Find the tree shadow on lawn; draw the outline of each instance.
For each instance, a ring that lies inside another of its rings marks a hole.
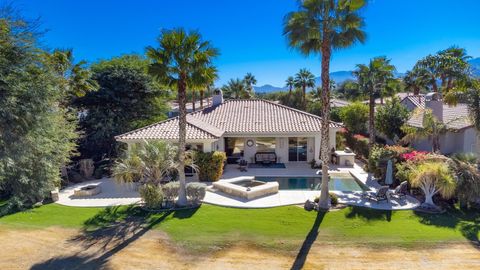
[[[304,265],[309,252],[310,252],[311,247],[316,240],[318,236],[319,228],[323,220],[326,213],[327,212],[320,211],[318,213],[314,223],[311,229],[305,239],[299,251],[291,268],[293,270],[302,269]]]
[[[414,213],[420,218],[420,222],[427,225],[431,225],[441,227],[446,227],[460,230],[463,236],[471,242],[474,247],[480,250],[480,241],[479,237],[480,231],[480,212],[477,210],[463,210],[453,207],[449,207],[445,213],[441,214],[431,214],[419,212],[415,211]]]
[[[107,264],[110,258],[138,239],[154,227],[159,224],[172,214],[178,218],[187,218],[192,216],[196,211],[196,209],[169,211],[158,213],[148,212],[134,205],[126,207],[111,207],[107,208],[85,222],[82,230],[80,234],[68,240],[70,243],[82,245],[86,250],[97,247],[100,249],[94,252],[94,255],[88,256],[78,254],[71,256],[53,258],[44,262],[35,265],[30,269],[100,269],[108,269]]]
[[[376,220],[384,220],[390,222],[392,217],[392,211],[390,210],[380,210],[363,207],[350,206],[348,211],[345,215],[345,217],[350,219],[355,218],[359,218],[367,221]]]

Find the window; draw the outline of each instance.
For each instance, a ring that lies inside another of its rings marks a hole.
[[[225,139],[226,153],[227,157],[242,157],[244,152],[244,138],[240,138],[230,137]]]
[[[261,138],[256,138],[256,151],[259,152],[275,152],[276,144],[276,139],[272,137],[259,137]]]
[[[307,138],[303,138],[291,137],[288,141],[289,161],[307,161]]]

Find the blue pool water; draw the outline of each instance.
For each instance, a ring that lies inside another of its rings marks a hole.
[[[279,183],[279,190],[320,190],[321,178],[317,177],[255,177],[255,180],[270,182],[275,181]],[[369,190],[369,188],[349,174],[330,174],[329,188],[330,190],[339,191],[365,191]]]

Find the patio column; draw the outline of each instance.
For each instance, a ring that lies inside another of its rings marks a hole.
[[[203,145],[203,152],[205,153],[212,152],[212,143],[210,142],[204,142]]]
[[[321,135],[319,134],[314,136],[314,146],[315,144],[314,151],[314,158],[316,162],[320,162],[320,151],[321,139]]]

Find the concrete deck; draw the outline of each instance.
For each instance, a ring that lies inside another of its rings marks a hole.
[[[133,185],[116,183],[113,179],[107,178],[96,180],[81,183],[73,185],[61,190],[59,193],[59,199],[56,203],[67,206],[84,207],[104,207],[122,205],[127,205],[137,203],[141,200],[138,193],[135,189]],[[101,189],[102,189],[100,193],[96,195],[85,197],[77,198],[73,196],[74,189],[94,184],[92,185],[100,185]]]
[[[105,178],[103,179],[86,182],[74,185],[66,188],[60,191],[57,203],[68,206],[87,207],[103,207],[121,205],[126,205],[137,203],[141,200],[137,191],[130,185],[119,185],[113,179]],[[251,200],[236,198],[214,190],[210,187],[203,202],[210,204],[229,207],[244,208],[264,208],[302,204],[308,199],[312,200],[321,193],[319,191],[301,190],[281,190],[276,194],[271,195]],[[221,181],[227,181],[240,176],[281,176],[312,177],[317,176],[317,169],[311,169],[308,164],[292,163],[287,165],[287,169],[270,169],[266,168],[250,169],[246,172],[240,172],[235,165],[227,165]],[[345,192],[333,191],[339,198],[339,202],[345,204],[385,210],[401,210],[412,209],[420,205],[418,201],[412,197],[408,196],[405,200],[378,203],[372,202],[361,198],[361,192]],[[380,185],[366,173],[362,169],[361,164],[355,164],[355,166],[349,168],[333,166],[329,172],[349,172],[366,185],[374,192]],[[77,198],[73,197],[73,190],[90,184],[99,184],[103,190],[100,194],[89,197]]]

